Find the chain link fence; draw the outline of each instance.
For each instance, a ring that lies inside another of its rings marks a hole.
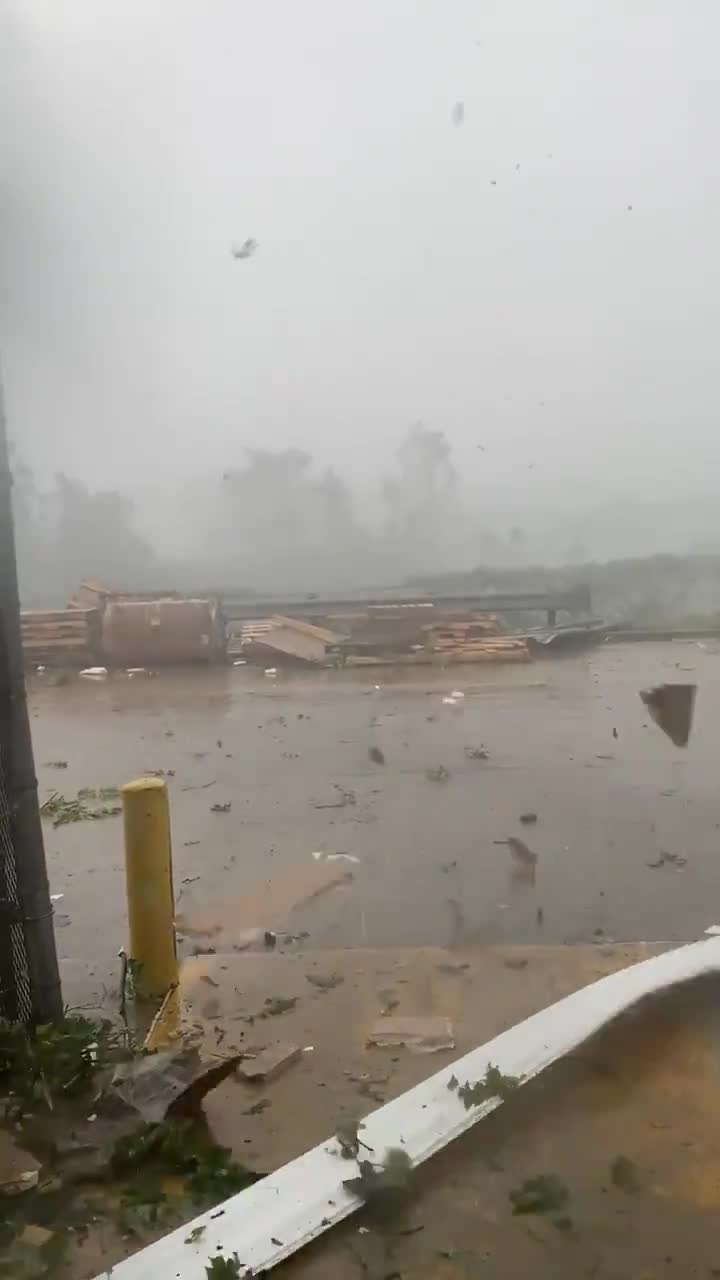
[[[33,1012],[31,986],[25,936],[19,899],[16,856],[13,834],[13,823],[6,783],[5,761],[0,747],[0,1019],[11,1022],[31,1022]]]

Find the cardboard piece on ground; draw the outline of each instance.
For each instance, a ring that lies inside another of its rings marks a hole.
[[[192,1113],[197,1111],[204,1096],[230,1075],[241,1060],[242,1054],[235,1054],[224,1059],[204,1061],[196,1047],[164,1050],[118,1066],[112,1080],[113,1094],[141,1115],[144,1121],[151,1124],[161,1123],[167,1116]]]
[[[247,1058],[240,1065],[237,1073],[246,1080],[253,1082],[269,1082],[300,1058],[302,1051],[299,1046],[286,1043],[279,1043],[262,1051],[253,1059]]]
[[[368,1036],[368,1042],[379,1047],[404,1046],[416,1053],[431,1053],[455,1048],[455,1042],[452,1024],[448,1018],[440,1016],[400,1017],[381,1017],[374,1024]]]

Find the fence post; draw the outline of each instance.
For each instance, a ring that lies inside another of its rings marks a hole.
[[[12,485],[4,410],[3,389],[0,381],[0,807],[0,933],[2,940],[0,963],[0,1006],[4,1017],[29,1023],[58,1022],[64,1014],[56,950],[26,695],[20,628],[20,612],[11,489]]]
[[[133,964],[134,985],[137,996],[151,998],[164,996],[170,987],[177,983],[178,975],[174,919],[174,902],[169,809],[167,787],[160,778],[139,778],[123,786],[121,792],[123,809],[129,934],[129,959]]]

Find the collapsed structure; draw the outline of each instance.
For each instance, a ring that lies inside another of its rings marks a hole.
[[[579,632],[583,638],[594,634],[588,621],[573,628],[556,629],[555,616],[560,607],[569,613],[589,609],[587,589],[579,588],[563,597],[408,597],[404,590],[374,599],[319,600],[313,595],[282,603],[248,598],[225,601],[209,592],[186,596],[173,591],[150,593],[118,592],[96,582],[84,580],[64,610],[23,611],[21,618],[24,653],[28,666],[48,665],[74,667],[101,664],[110,668],[159,667],[164,665],[223,662],[257,663],[263,667],[285,665],[337,667],[471,663],[528,663],[538,651],[537,634],[512,632],[504,619],[507,611],[522,610],[526,620],[539,610],[546,611],[551,622],[550,636]]]

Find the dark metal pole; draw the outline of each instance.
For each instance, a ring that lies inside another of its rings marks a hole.
[[[19,598],[12,505],[12,477],[10,469],[2,383],[0,379],[0,764],[5,782],[5,792],[15,864],[19,918],[24,935],[33,1019],[39,1023],[59,1020],[64,1014],[54,934],[26,695],[21,643]],[[11,905],[5,900],[6,913]]]

